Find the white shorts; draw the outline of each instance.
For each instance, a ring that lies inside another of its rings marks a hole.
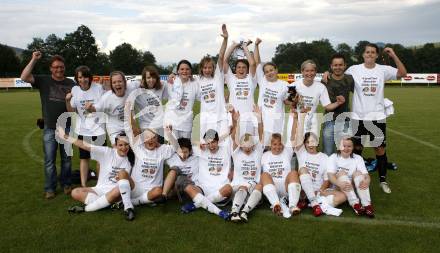
[[[224,185],[220,186],[213,186],[213,187],[202,185],[204,186],[200,185],[195,185],[198,187],[202,189],[204,195],[207,196],[215,192],[220,190]]]
[[[118,185],[116,184],[114,185],[109,185],[97,186],[90,188],[99,196],[101,196],[106,194],[112,190],[116,187],[118,187]]]
[[[285,183],[285,179],[273,179],[275,188],[276,188],[277,193],[280,198],[288,195],[286,189]]]
[[[231,184],[233,191],[233,193],[236,193],[239,189],[242,185],[243,186],[247,187],[247,191],[248,193],[252,193],[256,186],[257,182],[253,181],[248,181],[250,182],[237,183]]]
[[[141,196],[145,193],[147,193],[157,186],[141,187],[143,186],[137,185],[135,182],[135,185],[133,189],[131,191],[131,198],[133,199],[137,198]]]

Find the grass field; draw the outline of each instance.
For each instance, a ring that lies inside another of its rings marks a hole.
[[[313,217],[309,209],[288,220],[274,216],[266,205],[254,211],[249,224],[231,224],[201,210],[185,215],[179,213],[179,204],[174,200],[157,207],[142,207],[136,209],[136,221],[126,223],[120,211],[103,210],[93,213],[69,215],[66,210],[74,201],[60,192],[54,200],[47,201],[43,198],[42,131],[36,128],[35,121],[41,114],[38,92],[0,92],[0,177],[2,181],[0,188],[1,215],[0,226],[0,252],[93,252],[97,251],[126,252],[156,251],[163,252],[331,252],[440,252],[440,202],[438,198],[440,191],[440,166],[438,162],[440,150],[440,121],[438,108],[440,104],[440,88],[387,88],[385,95],[395,102],[396,115],[388,120],[388,158],[399,165],[398,171],[389,171],[389,181],[393,191],[392,195],[386,195],[379,190],[376,172],[372,176],[372,197],[377,213],[375,220],[355,216],[348,206],[343,206],[344,212],[341,217]],[[78,160],[74,159],[73,168],[79,168]]]

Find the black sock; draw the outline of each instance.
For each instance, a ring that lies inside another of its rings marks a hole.
[[[378,156],[380,155],[376,155],[377,161],[376,169],[377,169],[379,176],[379,181],[382,182],[386,182],[387,166],[388,161],[387,160],[387,156],[385,152],[384,155]]]

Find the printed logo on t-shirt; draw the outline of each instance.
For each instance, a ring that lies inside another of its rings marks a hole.
[[[375,96],[376,94],[377,89],[378,85],[378,78],[373,76],[374,77],[362,77],[361,84],[363,96]]]
[[[248,82],[247,80],[245,81],[238,81],[236,82],[236,86],[234,87],[236,98],[239,100],[247,100],[250,93],[250,87]]]
[[[59,102],[65,102],[65,98],[67,93],[71,92],[71,87],[61,85],[53,84],[54,85],[50,85],[48,98],[50,101]]]
[[[297,106],[298,110],[301,111],[303,110],[308,111],[312,109],[314,105],[313,101],[314,99],[314,97],[305,95],[300,95],[300,101]]]
[[[157,161],[156,159],[152,159],[146,158],[142,160],[144,161],[143,162],[141,166],[142,170],[142,177],[147,178],[154,178],[156,174],[157,170]]]
[[[284,165],[283,161],[272,161],[268,163],[269,168],[268,172],[272,177],[273,178],[282,178],[283,173],[284,169]]]
[[[343,171],[348,174],[350,170],[349,168],[339,167],[338,165],[337,172],[337,173],[341,171]]]
[[[123,121],[124,121],[124,104],[116,106],[112,113],[113,115],[117,116],[118,120]]]
[[[263,105],[267,108],[273,108],[275,105],[277,99],[278,93],[278,91],[269,89],[270,88],[266,88],[264,91],[263,96]]]
[[[255,181],[256,172],[257,168],[256,163],[254,160],[241,160],[241,165],[242,175],[245,180],[253,180]]]
[[[178,110],[180,110],[185,111],[188,104],[189,98],[189,93],[187,92],[183,92],[182,98],[179,105]]]
[[[223,167],[223,158],[213,157],[209,157],[208,160],[208,168],[210,175],[217,176],[218,176],[221,174]]]
[[[110,173],[109,174],[108,180],[113,183],[117,183],[116,177],[117,177],[119,171],[124,170],[124,168],[121,168],[112,166],[112,169]]]
[[[308,170],[309,174],[312,178],[313,183],[314,182],[316,181],[316,177],[319,173],[319,164],[306,161],[305,164],[305,166]]]
[[[214,83],[208,83],[208,84],[201,86],[201,96],[203,99],[205,103],[211,103],[215,102],[215,99],[216,91],[214,88]]]

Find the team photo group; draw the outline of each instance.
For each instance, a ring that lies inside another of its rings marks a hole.
[[[259,49],[263,39],[234,42],[228,47],[228,33],[226,25],[221,25],[222,42],[217,57],[203,57],[198,66],[199,72],[193,71],[193,65],[187,60],[179,60],[175,69],[166,80],[161,80],[158,70],[153,66],[144,66],[140,80],[127,78],[122,71],[110,72],[110,87],[93,82],[93,70],[86,66],[77,66],[73,80],[66,77],[63,57],[58,55],[51,56],[49,75],[32,75],[33,70],[43,56],[41,52],[35,51],[20,78],[39,90],[43,115],[44,193],[47,200],[55,197],[57,184],[79,204],[67,208],[70,213],[91,212],[110,207],[123,210],[124,218],[131,221],[135,219],[135,207],[165,204],[175,197],[182,205],[176,212],[189,213],[201,208],[225,220],[236,222],[247,222],[251,211],[267,200],[274,214],[286,218],[300,214],[302,209],[311,208],[313,216],[329,215],[340,216],[342,212],[341,206],[348,204],[356,215],[374,218],[375,213],[369,187],[379,187],[384,194],[391,194],[391,188],[386,178],[389,165],[387,154],[386,117],[393,113],[392,102],[384,97],[385,82],[406,76],[407,70],[392,48],[380,48],[374,44],[367,44],[362,51],[363,63],[347,67],[344,55],[335,53],[328,61],[329,68],[321,80],[317,81],[317,64],[312,60],[306,58],[300,66],[302,77],[291,83],[279,79],[277,66],[271,62],[262,62]],[[374,169],[378,174],[378,180],[371,179],[362,154],[364,148],[372,148],[375,154]],[[72,155],[79,156],[80,187],[72,188]],[[96,161],[97,182],[93,187],[87,186],[91,158]],[[396,67],[375,63],[382,52],[393,61]],[[59,151],[61,172],[57,175],[56,160]],[[200,101],[200,113],[195,114],[196,101]],[[317,112],[320,104],[324,111]]]

